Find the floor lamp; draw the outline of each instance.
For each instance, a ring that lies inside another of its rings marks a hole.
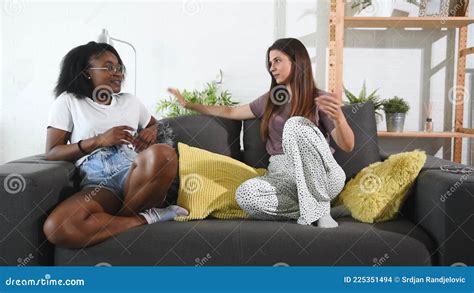
[[[137,55],[135,47],[130,43],[122,40],[111,37],[106,29],[102,29],[102,31],[100,34],[98,38],[98,42],[101,43],[106,43],[112,46],[113,46],[113,41],[115,41],[123,43],[130,46],[133,49],[134,53],[135,64],[134,85],[134,93],[136,96],[137,80]]]

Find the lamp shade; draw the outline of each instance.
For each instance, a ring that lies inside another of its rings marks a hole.
[[[102,29],[102,31],[99,35],[97,40],[98,40],[99,43],[105,43],[113,46],[113,43],[111,39],[107,30],[106,29]]]

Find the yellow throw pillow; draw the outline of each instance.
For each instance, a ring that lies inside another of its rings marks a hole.
[[[252,178],[265,175],[266,169],[255,169],[239,161],[229,157],[186,145],[182,143],[178,143],[179,158],[179,168],[180,184],[178,195],[177,204],[182,207],[186,208],[189,212],[189,216],[179,216],[174,219],[178,221],[185,221],[199,219],[203,219],[209,216],[221,219],[241,219],[249,217],[239,206],[235,199],[236,189],[245,181]]]
[[[353,218],[363,222],[369,223],[386,221],[395,218],[407,194],[407,192],[416,179],[426,160],[426,155],[424,151],[416,150],[411,152],[406,152],[392,155],[383,162],[374,163],[361,170],[357,175],[346,184],[337,201],[338,204],[344,204],[351,212]]]

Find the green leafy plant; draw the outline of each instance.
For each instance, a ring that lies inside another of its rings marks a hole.
[[[201,91],[197,90],[189,91],[184,89],[181,93],[187,102],[190,102],[205,105],[219,105],[232,106],[239,103],[232,101],[230,93],[226,90],[220,91],[218,82],[213,81],[207,83],[205,88]],[[158,102],[156,109],[156,113],[159,114],[166,112],[164,117],[168,118],[186,115],[196,115],[200,113],[192,110],[186,109],[180,105],[176,98],[170,96],[166,99],[163,99]]]
[[[390,99],[383,100],[383,106],[385,113],[406,113],[409,111],[410,107],[408,103],[402,98],[396,96]]]
[[[376,94],[378,90],[379,89],[377,89],[373,91],[368,95],[367,94],[366,83],[364,79],[364,81],[361,90],[358,96],[357,96],[351,92],[345,87],[344,88],[344,92],[350,104],[364,103],[370,101],[372,102],[374,106],[375,114],[381,117],[382,117],[382,112],[381,114],[382,106],[382,102],[379,95]]]

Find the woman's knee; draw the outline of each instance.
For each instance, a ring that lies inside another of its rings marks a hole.
[[[76,224],[76,218],[75,214],[64,217],[53,212],[46,220],[43,226],[43,231],[48,241],[55,245],[64,246],[71,246],[78,245],[79,239],[82,234],[81,230],[81,226]]]
[[[156,144],[151,146],[138,156],[137,155],[136,162],[137,166],[142,167],[146,169],[155,174],[158,172],[170,173],[170,175],[175,176],[177,169],[177,156],[175,150],[171,147],[165,144]]]
[[[302,139],[307,140],[309,134],[316,132],[320,132],[319,128],[312,122],[308,119],[304,117],[300,116],[292,116],[285,122],[283,132],[283,141],[294,140],[298,140]]]
[[[237,189],[235,198],[238,205],[244,210],[248,210],[255,207],[256,203],[257,195],[256,189],[251,180],[248,180],[240,185]]]
[[[286,121],[284,125],[284,130],[285,128],[288,130],[297,131],[301,129],[301,127],[308,126],[312,124],[313,124],[310,120],[302,116],[294,116],[292,117],[291,117]]]

